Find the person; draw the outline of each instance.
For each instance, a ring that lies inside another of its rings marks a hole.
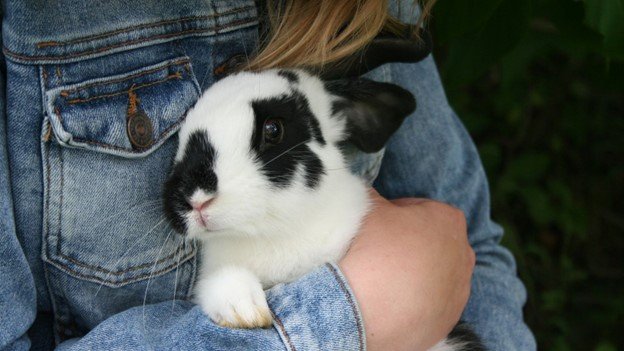
[[[256,50],[258,14],[254,1],[206,1],[200,0],[83,2],[75,0],[49,2],[6,0],[3,7],[3,57],[0,132],[0,253],[0,350],[164,349],[257,350],[425,350],[447,334],[462,315],[492,350],[535,350],[535,342],[521,315],[526,293],[516,274],[513,256],[499,244],[503,230],[490,220],[487,181],[474,145],[447,102],[431,56],[417,64],[385,64],[367,75],[372,78],[402,85],[416,96],[419,106],[388,144],[384,155],[355,156],[356,169],[382,194],[371,193],[376,206],[344,260],[321,267],[296,281],[269,289],[268,301],[275,318],[274,328],[246,330],[219,328],[189,301],[199,263],[195,245],[173,234],[161,216],[160,191],[176,149],[175,132],[198,95],[224,73],[221,68]],[[378,32],[385,19],[386,1],[305,2],[293,0],[278,22],[271,25],[279,39],[267,44],[256,65],[283,64],[278,57],[331,61],[329,53],[351,53]],[[320,53],[312,49],[315,38],[334,38],[347,18],[353,18],[355,40],[322,46]],[[400,3],[391,10],[404,21],[413,18],[410,11],[399,11]],[[313,27],[329,29],[317,37],[301,39]],[[308,51],[296,50],[298,39],[307,42]],[[283,55],[271,57],[280,47]]]

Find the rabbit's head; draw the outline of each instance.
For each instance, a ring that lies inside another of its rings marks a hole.
[[[322,189],[325,184],[349,171],[344,163],[341,146],[348,141],[366,153],[380,150],[388,139],[415,107],[415,100],[409,92],[395,85],[358,78],[326,82],[302,70],[270,70],[257,73],[243,72],[222,79],[205,92],[188,114],[179,134],[179,147],[171,173],[164,190],[164,207],[168,220],[178,232],[200,237],[222,231],[233,231],[253,235],[258,224],[269,221],[277,226],[292,219],[291,214]]]

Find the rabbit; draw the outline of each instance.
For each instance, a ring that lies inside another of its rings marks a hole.
[[[239,72],[222,79],[206,91],[188,113],[179,133],[179,145],[170,176],[165,184],[163,195],[165,215],[175,231],[201,241],[201,264],[194,297],[204,313],[220,326],[236,328],[271,327],[273,318],[263,290],[278,284],[292,281],[324,263],[338,261],[346,252],[370,207],[368,187],[362,179],[351,173],[343,155],[344,143],[350,143],[366,153],[378,152],[415,107],[416,102],[412,94],[398,86],[360,78],[326,81],[305,70],[274,69],[258,72]],[[434,350],[462,350],[451,346],[469,333],[460,333],[459,337],[439,343]]]

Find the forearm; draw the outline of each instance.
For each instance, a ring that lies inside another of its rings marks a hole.
[[[151,350],[155,349],[168,350],[363,350],[365,346],[361,321],[355,300],[341,274],[334,266],[326,265],[291,283],[277,286],[268,291],[267,295],[270,308],[274,315],[274,327],[267,329],[231,329],[219,327],[201,312],[200,308],[189,302],[179,302],[174,305],[170,302],[133,308],[110,318],[99,325],[84,337],[79,340],[71,340],[59,346],[59,350],[109,350],[113,349],[132,350]]]

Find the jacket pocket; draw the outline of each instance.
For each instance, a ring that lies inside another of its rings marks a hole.
[[[43,260],[76,278],[116,287],[165,274],[195,256],[195,245],[186,242],[169,227],[162,212],[161,187],[167,175],[177,147],[176,133],[187,112],[199,97],[200,91],[188,58],[179,57],[137,70],[65,86],[58,86],[46,92],[46,121],[44,125],[42,148],[43,158],[45,199]]]

